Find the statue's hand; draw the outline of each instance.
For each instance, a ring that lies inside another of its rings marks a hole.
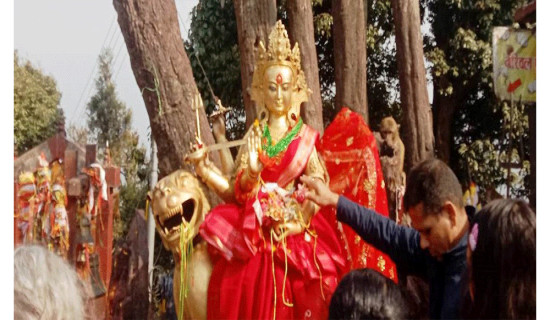
[[[255,126],[252,131],[250,136],[248,138],[247,145],[248,149],[249,161],[249,165],[248,169],[251,176],[258,176],[263,168],[262,164],[259,160],[259,153],[261,149],[261,131],[258,126]]]
[[[277,242],[281,241],[283,238],[289,236],[302,233],[304,230],[303,226],[299,223],[295,221],[290,221],[288,222],[279,224],[274,227],[274,231],[275,231],[274,237]]]
[[[196,142],[194,144],[190,142],[190,153],[185,156],[184,161],[188,163],[192,163],[195,167],[196,168],[200,166],[204,166],[206,164],[207,158],[207,154],[206,149],[204,145],[201,140],[197,137],[195,138]]]

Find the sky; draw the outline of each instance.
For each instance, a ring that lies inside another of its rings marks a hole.
[[[95,81],[98,69],[97,65],[98,57],[103,47],[110,47],[114,58],[112,71],[119,99],[133,112],[133,126],[139,133],[141,143],[149,147],[148,135],[150,128],[149,121],[144,103],[131,68],[129,56],[117,20],[117,15],[111,0],[15,0],[14,5],[14,49],[18,51],[20,59],[26,59],[56,80],[58,89],[62,95],[60,105],[64,111],[66,119],[66,129],[71,124],[86,126],[86,106],[95,91]],[[180,20],[180,30],[184,26],[185,30],[189,29],[191,9],[197,4],[199,0],[175,0]],[[186,40],[188,32],[182,31],[182,35]]]

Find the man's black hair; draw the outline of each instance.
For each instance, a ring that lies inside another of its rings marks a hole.
[[[462,191],[461,186],[456,176],[453,172],[443,161],[434,158],[423,161],[412,168],[407,177],[407,183],[404,198],[404,207],[405,211],[421,203],[423,204],[423,210],[424,214],[438,214],[446,201],[450,201],[459,208],[463,208]]]

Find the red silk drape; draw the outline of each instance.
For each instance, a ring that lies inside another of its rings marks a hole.
[[[375,138],[368,126],[360,115],[344,107],[326,129],[324,135],[317,145],[317,150],[324,160],[330,179],[330,187],[333,191],[343,195],[356,202],[366,207],[373,209],[381,215],[388,217],[388,207],[385,186]],[[365,242],[347,225],[337,223],[334,209],[323,208],[322,212],[340,232],[340,239],[348,254],[348,261],[350,269],[363,268],[371,268],[381,273],[387,277],[397,282],[397,272],[395,264],[387,255]]]

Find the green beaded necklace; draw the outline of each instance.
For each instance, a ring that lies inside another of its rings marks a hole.
[[[269,158],[271,158],[277,155],[282,151],[287,149],[288,146],[301,129],[303,123],[301,117],[298,122],[290,132],[276,144],[272,145],[273,143],[269,128],[266,124],[263,134],[263,138],[265,138],[267,143],[264,145],[262,145],[262,149],[265,150]]]

